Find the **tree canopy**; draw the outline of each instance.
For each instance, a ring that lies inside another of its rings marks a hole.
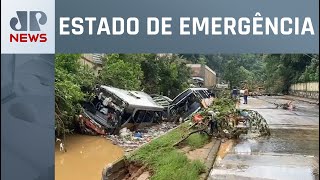
[[[91,88],[94,84],[95,79],[93,71],[89,67],[83,66],[79,63],[80,55],[78,54],[57,54],[55,57],[55,128],[58,135],[62,135],[71,131],[72,131],[73,124],[75,116],[80,110],[80,102],[90,95],[91,94],[83,89]]]
[[[150,94],[162,94],[173,98],[187,87],[191,72],[189,68],[185,65],[186,61],[178,56],[176,55],[159,57],[155,54],[109,54],[104,57],[102,70],[100,72],[99,76],[95,76],[93,71],[90,67],[79,64],[80,54],[57,54],[55,57],[55,90],[56,126],[56,132],[60,135],[71,132],[75,127],[75,119],[81,108],[80,103],[85,100],[91,97],[92,93],[91,91],[96,83],[129,90],[135,90],[144,91]]]
[[[191,74],[191,69],[186,66],[187,63],[194,63],[205,64],[215,71],[220,78],[232,86],[240,87],[247,86],[250,90],[254,90],[258,87],[263,87],[270,92],[275,93],[287,93],[292,83],[303,82],[319,81],[319,55],[309,54],[215,54],[211,55],[193,54],[175,54],[168,56],[159,56],[156,54],[107,54],[103,60],[103,66],[99,76],[95,76],[93,70],[89,67],[79,64],[80,54],[57,54],[55,57],[55,71],[56,131],[59,135],[70,132],[74,129],[74,121],[76,116],[80,111],[80,102],[90,98],[92,94],[91,90],[96,83],[102,84],[129,90],[136,90],[143,91],[150,94],[161,94],[173,98],[188,87]]]
[[[183,57],[190,63],[204,63],[216,72],[218,76],[227,82],[232,86],[242,87],[245,83],[250,89],[254,89],[258,87],[265,87],[269,92],[276,93],[288,93],[291,84],[302,82],[306,82],[319,81],[319,55],[311,54],[215,54],[211,55],[191,54],[179,54]]]

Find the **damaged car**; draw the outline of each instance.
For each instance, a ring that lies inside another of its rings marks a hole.
[[[101,135],[117,133],[121,128],[126,127],[133,127],[142,125],[145,126],[153,124],[158,122],[162,120],[162,114],[164,110],[164,107],[156,103],[152,98],[152,97],[145,93],[140,91],[129,91],[121,89],[108,86],[101,85],[96,88],[96,93],[95,97],[92,101],[83,103],[83,110],[79,118],[81,129],[83,133],[90,134],[97,134]]]
[[[184,91],[175,97],[167,108],[166,113],[169,119],[173,120],[174,121],[183,121],[187,118],[192,114],[198,111],[202,108],[205,108],[211,105],[213,101],[214,96],[212,92],[211,92],[206,88],[189,88]]]

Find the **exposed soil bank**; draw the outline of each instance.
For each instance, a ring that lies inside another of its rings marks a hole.
[[[106,180],[127,179],[125,180],[134,179],[146,180],[149,179],[196,179],[205,179],[210,171],[214,161],[220,145],[220,139],[210,139],[205,135],[201,135],[197,136],[196,133],[193,138],[185,140],[180,146],[174,146],[174,144],[182,139],[188,132],[188,123],[185,123],[162,136],[141,147],[129,155],[127,157],[107,166],[106,167],[103,172],[103,179]],[[201,140],[202,144],[195,147],[193,141],[198,141]]]

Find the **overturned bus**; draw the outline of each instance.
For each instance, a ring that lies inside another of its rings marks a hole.
[[[126,127],[146,126],[151,125],[154,123],[158,123],[163,120],[172,121],[179,121],[184,120],[192,114],[203,108],[207,107],[212,103],[213,99],[212,93],[206,88],[188,88],[177,96],[172,100],[166,96],[156,95],[149,95],[140,91],[129,91],[108,86],[103,86],[103,85],[96,88],[96,96],[92,101],[83,103],[83,111],[79,117],[80,125],[82,132],[86,134],[97,134],[101,135],[117,133],[121,128]]]
[[[117,133],[118,130],[124,127],[142,125],[148,125],[162,121],[162,115],[164,107],[154,102],[151,96],[143,92],[137,91],[129,91],[108,86],[104,86],[102,85],[96,89],[96,95],[93,101],[83,103],[83,111],[79,117],[81,129],[83,133],[90,134],[101,134],[99,135],[112,134]]]

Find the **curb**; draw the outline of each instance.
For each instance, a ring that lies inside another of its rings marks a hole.
[[[206,159],[206,163],[205,164],[207,168],[207,170],[203,178],[200,179],[207,179],[210,173],[211,169],[212,169],[216,159],[217,155],[218,152],[221,144],[221,140],[220,139],[216,139],[216,141],[210,150],[210,151]]]

